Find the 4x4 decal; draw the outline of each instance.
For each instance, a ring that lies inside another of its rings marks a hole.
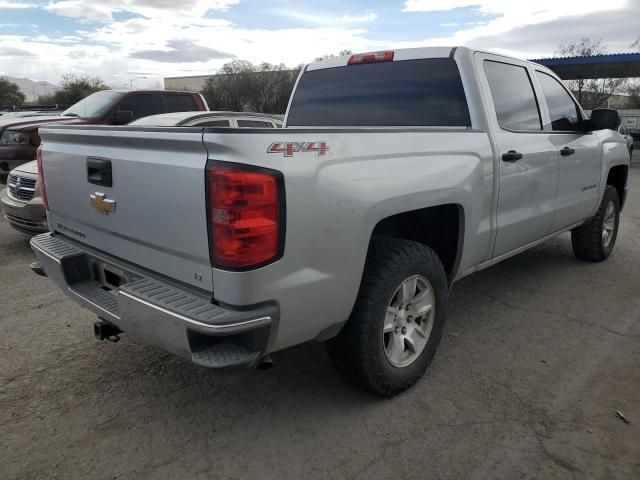
[[[318,155],[325,155],[329,148],[325,141],[321,141],[319,142],[283,142],[273,143],[267,148],[267,153],[281,153],[286,157],[292,157],[294,153],[313,152],[317,152]]]

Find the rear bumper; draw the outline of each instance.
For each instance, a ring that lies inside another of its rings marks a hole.
[[[46,212],[42,204],[41,198],[37,197],[28,202],[23,202],[17,201],[8,196],[8,189],[4,189],[0,194],[0,207],[11,226],[20,231],[32,234],[46,232],[48,229],[46,216]]]
[[[238,310],[213,304],[207,295],[157,277],[101,253],[87,248],[60,236],[47,233],[33,237],[31,246],[46,275],[63,289],[69,297],[95,313],[101,318],[147,343],[158,346],[203,366],[212,368],[251,367],[269,352],[278,318],[278,308],[274,305],[266,305],[246,310]],[[123,281],[117,288],[109,289],[110,284],[105,275],[105,271]]]

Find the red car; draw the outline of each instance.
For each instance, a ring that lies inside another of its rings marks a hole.
[[[177,91],[137,90],[105,90],[93,94],[75,104],[58,116],[11,117],[4,119],[0,116],[0,175],[4,176],[17,166],[35,159],[35,153],[40,141],[38,130],[40,126],[54,124],[88,124],[123,125],[142,117],[163,113],[190,111],[209,111],[207,104],[201,94],[193,92]]]

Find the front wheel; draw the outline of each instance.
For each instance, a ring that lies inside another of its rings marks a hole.
[[[357,300],[349,320],[338,336],[328,342],[328,351],[336,367],[346,379],[370,392],[383,396],[393,396],[410,387],[421,377],[432,360],[441,337],[445,320],[445,307],[448,289],[446,275],[440,259],[430,248],[416,242],[390,238],[374,238],[370,247]]]
[[[572,230],[571,235],[572,245],[575,256],[580,259],[597,262],[607,259],[613,250],[617,237],[619,224],[620,210],[620,202],[616,188],[610,185],[607,185],[600,205],[596,214],[592,217],[590,221]]]

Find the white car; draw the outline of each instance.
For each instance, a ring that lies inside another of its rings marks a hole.
[[[622,125],[620,125],[618,129],[618,132],[622,135],[625,140],[630,156],[631,158],[633,155],[633,150],[634,140],[630,132],[626,126]]]
[[[244,112],[214,111],[206,112],[179,112],[147,116],[136,120],[128,124],[131,126],[184,126],[250,128],[282,128],[282,121],[275,116],[254,113]]]

